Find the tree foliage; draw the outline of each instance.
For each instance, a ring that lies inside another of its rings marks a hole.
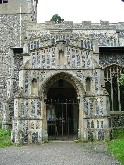
[[[50,21],[52,21],[56,23],[60,23],[64,22],[64,18],[63,20],[58,14],[54,14],[56,15],[53,15]]]
[[[120,79],[119,77],[119,82],[120,86],[123,86],[124,84],[124,74],[121,74]]]

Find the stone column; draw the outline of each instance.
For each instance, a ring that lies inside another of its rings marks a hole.
[[[79,123],[78,134],[78,138],[82,139],[83,141],[84,137],[84,125],[83,121],[84,123],[83,118],[84,114],[83,113],[83,107],[82,98],[80,99],[79,108]]]
[[[41,106],[42,112],[42,139],[43,141],[47,141],[48,139],[47,125],[46,112],[46,105],[43,98],[42,99],[42,108]]]

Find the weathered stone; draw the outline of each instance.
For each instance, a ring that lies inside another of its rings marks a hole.
[[[90,21],[84,21],[80,24],[76,24],[70,21],[64,22],[60,24],[56,24],[52,22],[47,22],[40,24],[36,23],[37,13],[37,0],[32,1],[26,0],[20,5],[20,0],[11,0],[6,3],[0,4],[0,45],[1,43],[0,53],[0,109],[3,113],[3,128],[12,128],[12,140],[16,143],[41,143],[49,138],[49,132],[48,114],[47,109],[51,106],[50,112],[53,111],[52,126],[54,124],[55,136],[59,135],[62,127],[66,134],[64,123],[68,124],[68,132],[73,130],[73,134],[75,133],[83,140],[106,140],[110,138],[111,128],[124,126],[124,115],[123,106],[124,104],[122,88],[117,84],[119,75],[123,72],[124,58],[123,48],[124,42],[124,28],[123,23],[119,23],[111,24],[107,21],[103,21],[98,24],[91,23]],[[72,112],[65,114],[71,119],[67,119],[65,116],[60,119],[54,118],[60,109],[56,107],[58,103],[65,107],[66,111],[71,108]],[[56,124],[61,121],[61,125]]]

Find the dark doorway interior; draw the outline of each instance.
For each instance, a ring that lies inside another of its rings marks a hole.
[[[55,82],[49,89],[48,93],[47,94],[47,98],[46,102],[47,106],[47,123],[48,135],[49,139],[64,140],[77,138],[78,128],[78,103],[77,96],[76,92],[74,88],[71,84],[64,80],[59,79],[61,80]]]

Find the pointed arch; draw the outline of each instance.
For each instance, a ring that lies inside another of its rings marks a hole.
[[[81,83],[77,78],[77,77],[67,72],[59,72],[55,73],[55,74],[51,76],[51,75],[47,77],[43,83],[42,84],[40,88],[40,92],[39,90],[40,96],[41,94],[44,98],[46,96],[50,86],[55,82],[61,79],[65,80],[71,84],[74,88],[76,91],[78,99],[79,98],[85,93],[84,88],[82,83],[81,85]]]

